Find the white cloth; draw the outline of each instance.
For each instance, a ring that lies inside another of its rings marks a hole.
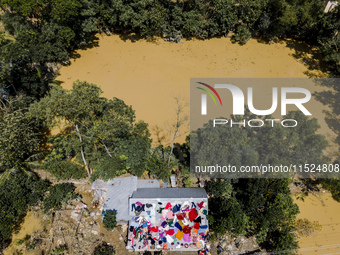
[[[167,243],[171,244],[172,242],[173,244],[174,239],[169,235],[166,235]]]

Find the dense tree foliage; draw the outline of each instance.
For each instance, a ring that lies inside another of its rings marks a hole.
[[[77,179],[86,178],[87,176],[85,169],[80,165],[69,161],[58,161],[57,160],[50,162],[46,163],[45,167],[46,171],[50,173],[58,179],[56,180],[62,180]]]
[[[67,245],[59,245],[59,246],[55,248],[51,251],[50,251],[49,255],[62,255],[67,254],[68,249]]]
[[[264,165],[269,164],[273,166],[279,165],[302,164],[311,163],[320,164],[327,163],[328,159],[324,156],[323,151],[327,146],[327,142],[324,136],[316,133],[320,126],[315,118],[310,119],[298,110],[287,114],[286,119],[295,119],[299,124],[294,128],[289,128],[283,127],[279,124],[273,127],[269,125],[258,128],[252,128],[248,126],[240,128],[235,127],[229,128],[224,125],[213,126],[211,121],[202,128],[195,131],[190,134],[191,143],[191,159],[194,164],[198,166],[205,165],[230,165],[239,167],[241,166]],[[252,119],[256,118],[248,113],[241,118],[248,119]],[[241,117],[230,116],[235,120],[239,122]],[[269,115],[262,119],[272,119]]]
[[[332,193],[332,197],[339,202],[340,202],[340,182],[339,178],[335,178],[333,179],[320,179],[319,181],[325,189],[330,191]],[[337,162],[336,162],[337,164],[339,163]]]
[[[21,110],[18,110],[11,113],[6,113],[1,120],[0,125],[0,161],[1,166],[6,167],[11,167],[16,166],[19,162],[23,162],[31,155],[38,150],[40,141],[39,137],[39,133],[37,129],[32,122],[28,115]]]
[[[325,163],[329,161],[323,154],[323,150],[328,146],[325,137],[316,133],[319,127],[316,119],[310,119],[299,112],[291,112],[285,117],[297,120],[298,124],[294,129],[282,127],[281,125],[265,126],[256,129],[248,126],[231,128],[220,124],[215,127],[209,123],[202,128],[190,133],[190,144],[186,143],[180,147],[184,149],[191,145],[191,155],[194,165],[220,165],[232,165],[236,166],[268,164],[274,165],[287,164],[301,164],[313,162]],[[297,238],[294,233],[296,216],[299,212],[298,206],[294,203],[288,187],[290,183],[288,179],[246,178],[238,179],[218,179],[209,181],[206,189],[209,195],[210,223],[214,232],[219,235],[227,233],[232,236],[237,236],[241,234],[255,235],[258,243],[268,251],[293,250],[297,248]],[[248,111],[242,118],[255,119]],[[240,121],[239,117],[231,116],[235,120]],[[266,119],[271,119],[267,115]]]
[[[68,91],[58,87],[52,89],[49,94],[40,101],[31,105],[31,114],[42,119],[48,127],[52,128],[58,125],[61,121],[65,128],[65,134],[52,137],[53,145],[50,153],[47,157],[47,167],[53,167],[52,171],[62,179],[62,176],[71,178],[76,177],[82,177],[81,169],[73,163],[63,163],[65,173],[58,173],[61,165],[55,161],[68,161],[75,157],[77,161],[85,168],[89,177],[93,174],[92,179],[100,177],[107,180],[127,171],[139,176],[145,171],[150,152],[151,141],[149,132],[147,128],[147,124],[141,121],[136,123],[134,111],[131,106],[126,105],[122,100],[116,98],[109,100],[99,95],[103,92],[98,86],[84,82],[76,82],[73,86],[72,90]],[[73,177],[69,171],[77,170]]]
[[[11,238],[12,232],[17,223],[19,223],[26,214],[26,209],[31,205],[35,205],[41,201],[44,193],[48,187],[48,183],[44,181],[39,180],[35,175],[28,176],[23,174],[17,173],[11,173],[4,183],[0,184],[0,251],[9,243]]]
[[[152,150],[152,153],[149,159],[147,164],[147,168],[149,172],[150,177],[162,180],[165,182],[169,182],[169,179],[173,169],[178,167],[178,163],[176,159],[172,156],[170,157],[170,161],[168,161],[171,149],[170,146],[164,148],[162,145],[161,145]]]
[[[116,216],[117,212],[115,211],[105,211],[105,214],[103,218],[103,223],[104,227],[108,230],[113,230],[117,225]]]
[[[87,0],[61,0],[23,1],[6,0],[1,2],[0,6],[4,12],[2,19],[7,31],[13,35],[16,40],[8,42],[4,48],[7,61],[15,62],[24,59],[34,62],[42,63],[63,61],[67,64],[71,51],[77,48],[94,43],[93,36],[94,32],[134,32],[144,36],[162,36],[173,41],[177,41],[184,37],[197,37],[204,38],[225,35],[230,31],[235,32],[235,40],[243,44],[247,42],[252,36],[261,36],[268,39],[292,37],[304,40],[310,44],[319,46],[331,68],[334,72],[339,72],[339,12],[337,7],[330,12],[324,13],[325,2],[321,0],[304,1],[292,0],[241,0],[234,1],[228,0],[214,0],[210,1],[200,0],[175,1],[167,0],[160,1],[146,0],[120,0],[116,1],[108,0],[93,1]]]
[[[48,192],[49,192],[44,198],[43,202],[43,206],[44,212],[46,212],[58,210],[70,200],[74,199],[79,198],[79,195],[74,192],[76,187],[71,183],[60,183],[62,184],[57,184],[53,186],[49,187]]]
[[[207,186],[207,191],[210,196],[209,202],[210,216],[210,224],[213,231],[218,235],[223,235],[228,232],[230,236],[237,236],[241,234],[251,235],[255,235],[258,243],[269,251],[276,251],[291,250],[297,248],[297,238],[294,234],[295,228],[295,220],[296,216],[299,212],[298,206],[293,201],[288,186],[289,182],[288,179],[265,179],[236,179],[214,180],[210,181]]]
[[[103,242],[103,243],[97,246],[94,251],[93,255],[111,255],[116,254],[113,246],[106,244],[108,243]]]
[[[16,98],[4,98],[0,103],[0,180],[0,184],[4,182],[12,172],[29,174],[36,158],[41,153],[40,148],[43,142],[44,134],[41,123],[39,123],[36,119],[31,117],[27,112],[27,109],[22,107],[26,105],[21,96]]]

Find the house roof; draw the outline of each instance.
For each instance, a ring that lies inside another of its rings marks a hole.
[[[142,188],[160,188],[160,184],[159,180],[151,179],[139,179],[141,180],[137,180],[137,189]]]
[[[145,180],[138,180],[136,176],[117,178],[105,182],[101,180],[96,180],[92,185],[92,189],[96,191],[107,190],[105,203],[104,204],[103,211],[112,210],[116,210],[117,212],[116,218],[118,223],[121,222],[126,222],[130,220],[129,213],[129,199],[136,190],[140,187],[144,189],[147,189],[160,187],[160,182],[157,180],[153,180],[149,179]],[[103,193],[95,192],[96,196]]]
[[[137,185],[137,177],[132,176],[134,177],[116,178],[107,182],[107,192],[106,199],[103,210],[116,210],[117,212],[116,218],[117,222],[122,221],[127,221],[130,219],[128,215],[129,213],[128,209],[129,207],[129,198],[136,189]]]
[[[133,192],[131,199],[135,199],[133,198],[150,199],[158,199],[167,198],[165,199],[174,198],[187,198],[185,199],[194,198],[207,198],[207,194],[205,190],[206,189],[198,188],[140,188]]]

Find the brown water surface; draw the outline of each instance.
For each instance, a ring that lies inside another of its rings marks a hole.
[[[136,112],[137,119],[146,121],[150,126],[154,141],[156,140],[154,129],[157,125],[167,136],[165,144],[170,142],[166,126],[174,122],[176,116],[175,111],[174,96],[178,96],[189,102],[189,95],[190,78],[301,78],[311,76],[324,76],[321,71],[308,69],[312,63],[320,64],[315,58],[314,49],[310,49],[307,45],[293,41],[284,41],[270,45],[252,39],[245,45],[233,44],[229,38],[216,38],[202,41],[198,40],[184,41],[178,44],[157,40],[153,42],[148,42],[143,39],[135,41],[131,40],[122,40],[118,35],[106,36],[99,35],[98,47],[78,51],[80,58],[72,60],[70,66],[61,68],[58,79],[64,82],[62,86],[67,89],[71,88],[73,82],[78,79],[87,81],[99,85],[104,92],[104,96],[109,98],[116,97],[123,99],[127,104],[132,105]],[[313,117],[317,117],[323,129],[322,133],[329,137],[330,141],[334,139],[334,134],[326,125],[322,111],[326,108],[313,99]],[[313,87],[310,92],[321,91],[321,87]],[[181,136],[176,142],[183,142],[186,136]],[[268,88],[259,88],[256,92],[261,94],[259,90]],[[262,91],[268,94],[270,90]]]
[[[301,248],[298,254],[304,254],[302,255],[313,254],[317,255],[328,254],[340,254],[340,203],[336,201],[332,198],[330,193],[318,193],[318,197],[311,194],[305,198],[304,202],[300,200],[294,200],[298,205],[300,209],[300,213],[297,217],[302,219],[306,218],[311,221],[318,221],[322,227],[321,231],[316,233],[310,237],[304,237],[300,239],[299,244]]]

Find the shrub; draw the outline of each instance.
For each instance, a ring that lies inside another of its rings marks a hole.
[[[240,25],[237,29],[236,33],[234,37],[236,41],[237,41],[241,44],[246,44],[251,38],[251,33],[248,28],[241,26]]]
[[[47,163],[46,167],[46,171],[47,171],[57,178],[58,180],[62,179],[62,180],[86,178],[87,174],[84,168],[78,164],[67,161],[52,161]]]
[[[93,255],[110,255],[115,254],[115,250],[114,250],[113,246],[108,245],[107,243],[103,242],[103,243],[97,246],[94,251]]]
[[[106,211],[104,216],[103,221],[104,227],[108,230],[113,230],[116,226],[117,225],[116,216],[117,212],[115,211]]]
[[[44,211],[45,213],[51,210],[58,210],[62,208],[63,204],[67,203],[69,200],[78,198],[81,196],[78,194],[74,193],[75,188],[76,188],[73,183],[64,183],[60,184],[57,184],[49,188],[49,194],[45,197],[43,201],[43,205]]]
[[[54,249],[48,254],[50,255],[62,255],[66,254],[66,253],[68,249],[67,245],[66,244],[64,245],[60,245]]]

